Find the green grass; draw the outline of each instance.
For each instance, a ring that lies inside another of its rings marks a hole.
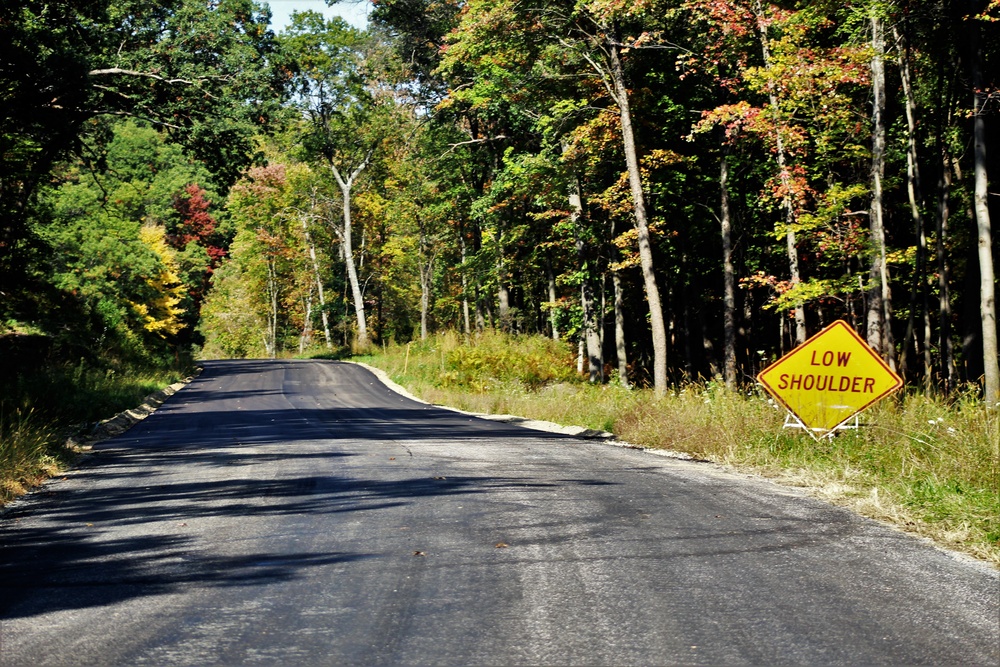
[[[86,431],[94,423],[140,404],[146,396],[183,378],[187,373],[180,369],[116,371],[111,369],[96,369],[81,362],[75,366],[47,367],[6,381],[0,394],[0,506],[67,467],[78,455],[79,449],[67,443],[68,438]]]
[[[756,389],[740,393],[713,382],[680,386],[658,400],[649,390],[628,390],[616,385],[591,386],[576,376],[571,348],[536,337],[506,337],[492,332],[469,340],[452,333],[436,336],[426,341],[391,347],[357,359],[385,370],[395,381],[430,402],[476,412],[503,413],[609,431],[622,440],[645,447],[675,450],[806,489],[815,495],[1000,565],[1000,410],[987,410],[972,391],[950,397],[930,397],[913,392],[884,400],[861,415],[861,427],[818,442],[800,430],[783,428],[785,413]]]

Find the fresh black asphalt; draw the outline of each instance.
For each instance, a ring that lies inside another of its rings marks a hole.
[[[74,665],[1000,665],[1000,580],[995,570],[943,552],[907,535],[775,485],[730,474],[711,466],[493,422],[417,403],[394,393],[358,365],[326,361],[231,361],[207,363],[202,374],[131,431],[97,446],[76,470],[8,508],[0,517],[0,666]]]

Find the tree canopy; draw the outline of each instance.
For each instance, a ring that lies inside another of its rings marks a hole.
[[[297,13],[279,36],[270,29],[267,5],[249,0],[50,3],[30,0],[0,10],[0,143],[4,164],[0,185],[3,315],[9,331],[73,331],[77,343],[101,329],[101,343],[143,357],[203,344],[207,354],[250,356],[410,339],[449,327],[470,334],[488,327],[571,340],[580,346],[579,368],[593,380],[666,388],[683,379],[720,377],[732,386],[749,383],[761,367],[837,318],[849,321],[913,385],[952,390],[977,382],[989,401],[998,402],[992,175],[998,173],[1000,6],[995,0],[859,0],[846,3],[685,0],[374,1],[367,31],[313,12]]]

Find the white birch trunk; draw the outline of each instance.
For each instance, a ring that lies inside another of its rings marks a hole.
[[[550,306],[549,313],[549,319],[553,341],[557,341],[561,338],[558,326],[558,314],[556,306],[557,300],[556,281],[554,272],[550,260],[547,260],[546,264],[548,283],[548,294]]]
[[[988,201],[987,153],[985,123],[983,118],[985,101],[982,91],[983,87],[978,26],[973,26],[974,38],[977,42],[972,60],[973,68],[974,152],[975,163],[974,184],[974,205],[977,228],[980,281],[980,309],[983,343],[984,381],[984,401],[989,409],[1000,410],[1000,368],[998,364],[998,350],[995,295],[996,283],[992,253],[991,224]]]
[[[623,387],[628,388],[629,384],[624,327],[624,317],[623,290],[620,276],[617,271],[612,271],[612,277],[614,289],[615,331],[616,354],[618,367],[619,381]]]
[[[735,343],[736,334],[735,313],[736,309],[735,300],[735,273],[732,261],[732,247],[730,207],[728,193],[728,162],[727,157],[723,156],[720,163],[720,218],[723,253],[724,287],[724,379],[727,387],[732,390],[736,388],[737,378]]]
[[[368,165],[373,154],[372,150],[365,158],[359,166],[348,176],[344,178],[335,164],[331,163],[331,170],[342,193],[343,207],[342,225],[339,231],[343,247],[343,254],[353,299],[358,331],[357,338],[358,347],[365,348],[369,343],[362,289],[361,288],[355,263],[352,245],[351,192],[355,180]]]
[[[883,214],[883,196],[882,183],[885,161],[886,132],[884,119],[885,111],[885,83],[884,60],[885,48],[882,21],[874,12],[871,17],[873,56],[871,63],[873,90],[873,106],[872,195],[870,228],[871,240],[874,251],[869,278],[869,294],[866,324],[867,342],[895,369],[895,358],[891,327],[891,297],[889,289]]]
[[[464,231],[460,231],[459,236],[459,241],[461,257],[461,274],[462,296],[462,311],[464,332],[467,336],[471,333],[470,308],[468,294],[468,278],[466,273],[467,253]]]
[[[305,216],[302,216],[302,224],[305,238],[313,270],[314,278],[317,287],[321,318],[323,326],[325,344],[328,350],[332,348],[332,340],[330,332],[323,283],[316,252],[315,245],[312,240],[308,227],[308,222]]]

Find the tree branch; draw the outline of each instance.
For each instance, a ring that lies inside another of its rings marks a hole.
[[[116,75],[149,78],[169,84],[182,84],[196,86],[205,81],[209,80],[226,81],[231,77],[225,76],[210,76],[198,77],[192,80],[180,78],[167,78],[153,73],[114,67],[115,68],[96,69],[88,72],[88,76],[95,77],[95,76]],[[205,94],[213,99],[218,99],[210,93],[206,92]]]

